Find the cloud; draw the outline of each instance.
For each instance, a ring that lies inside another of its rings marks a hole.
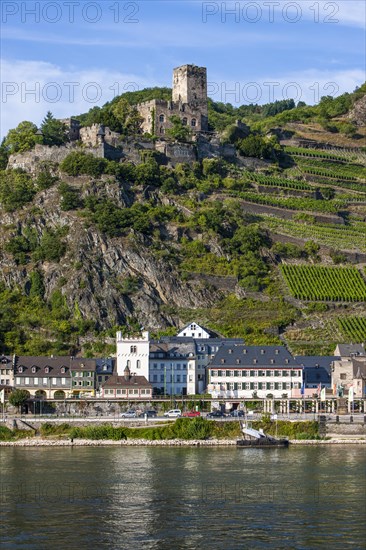
[[[1,60],[1,73],[7,77],[3,79],[1,93],[1,129],[2,135],[6,135],[9,129],[16,127],[22,120],[29,120],[39,125],[49,109],[57,118],[64,118],[84,112],[97,105],[101,106],[123,92],[138,90],[149,85],[148,80],[139,75],[101,69],[78,70],[75,66],[64,69],[57,65],[43,61]]]

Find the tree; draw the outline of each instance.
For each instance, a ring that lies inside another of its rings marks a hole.
[[[28,391],[20,389],[17,389],[10,393],[9,398],[9,403],[14,406],[18,408],[18,412],[28,399],[29,399],[30,395]]]
[[[180,142],[184,142],[188,141],[191,134],[190,129],[185,125],[183,123],[179,116],[174,115],[169,119],[172,124],[172,128],[166,130],[166,135]]]
[[[33,149],[37,143],[42,143],[42,137],[36,134],[37,130],[37,126],[31,122],[27,121],[23,121],[15,129],[11,129],[8,133],[3,144],[8,150],[10,154],[15,153],[27,151]]]
[[[66,125],[59,120],[54,118],[51,112],[49,110],[41,124],[41,128],[43,135],[43,144],[51,146],[58,146],[62,145],[68,141],[68,138]]]

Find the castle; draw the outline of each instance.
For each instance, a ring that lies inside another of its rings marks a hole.
[[[163,136],[168,128],[173,127],[170,118],[175,115],[179,117],[184,125],[189,127],[193,132],[206,132],[208,128],[207,85],[207,71],[205,67],[198,67],[194,65],[184,65],[173,69],[172,101],[157,100],[157,99],[144,102],[136,106],[143,119],[142,126],[142,132],[159,136]]]
[[[69,142],[63,146],[49,146],[38,144],[30,151],[12,154],[9,159],[8,168],[20,168],[32,173],[36,172],[40,161],[61,162],[72,150],[91,154],[96,157],[123,162],[127,161],[138,165],[141,161],[141,150],[153,150],[161,154],[166,163],[173,166],[181,162],[191,162],[205,158],[226,158],[231,160],[236,157],[235,147],[227,143],[221,143],[218,135],[208,130],[207,68],[188,64],[173,69],[173,78],[172,99],[168,101],[156,99],[137,104],[136,107],[142,118],[140,138],[124,138],[118,133],[98,123],[83,128],[77,119],[69,118],[61,120],[68,129]],[[178,116],[183,124],[192,131],[192,143],[179,143],[165,138],[166,130],[172,127],[171,116]],[[155,135],[158,139],[152,140],[143,134]]]

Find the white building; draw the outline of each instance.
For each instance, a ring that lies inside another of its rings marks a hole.
[[[121,332],[117,332],[116,336],[117,358],[117,376],[123,376],[125,368],[128,367],[131,373],[137,376],[143,376],[149,381],[149,351],[150,343],[149,332],[145,331],[140,336],[136,337],[126,336],[124,338]]]
[[[276,398],[299,396],[303,381],[303,367],[299,365],[289,352],[284,346],[253,346],[224,344],[218,351],[208,367],[208,374],[209,378],[208,391],[215,398],[230,398],[237,399],[258,397],[264,398],[270,395]]]
[[[195,339],[201,339],[216,338],[218,335],[212,331],[196,323],[192,322],[186,326],[178,332],[177,337],[189,337]]]

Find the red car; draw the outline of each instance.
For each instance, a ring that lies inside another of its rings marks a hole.
[[[185,417],[199,417],[201,415],[199,411],[185,411],[187,412],[183,412],[182,416]]]

